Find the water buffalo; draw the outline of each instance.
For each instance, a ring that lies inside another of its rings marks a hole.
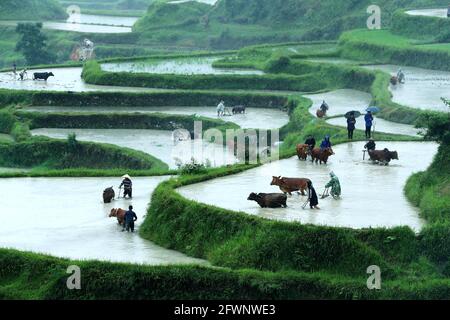
[[[314,148],[311,154],[313,163],[315,161],[316,163],[320,161],[320,164],[322,164],[322,162],[326,164],[328,160],[329,156],[333,155],[334,153],[332,149],[330,148],[323,149],[323,150],[319,148]]]
[[[43,72],[41,73],[34,73],[33,76],[33,80],[42,80],[47,81],[47,80],[50,76],[54,76],[55,75],[51,72]]]
[[[251,193],[248,198],[247,200],[250,200],[255,201],[259,204],[261,208],[279,208],[281,207],[286,208],[287,206],[286,201],[287,203],[287,197],[285,194],[281,193],[261,193],[257,194],[255,193]]]
[[[125,219],[125,215],[126,211],[122,209],[118,208],[119,209],[113,208],[110,213],[109,217],[116,217],[119,224],[119,225],[123,225]]]
[[[298,144],[296,149],[299,160],[306,160],[308,155],[309,145],[305,144]]]
[[[396,76],[392,76],[390,79],[390,83],[393,85],[397,85],[398,83],[398,77]]]
[[[277,177],[273,176],[273,181],[272,179],[271,185],[274,185],[279,186],[280,190],[285,194],[287,193],[292,196],[292,192],[296,191],[300,191],[302,195],[305,195],[305,191],[306,191],[308,187],[308,183],[309,179],[303,178],[295,178]]]
[[[389,164],[391,160],[399,160],[397,151],[390,151],[387,149],[383,149],[385,150],[369,150],[368,155],[369,153],[370,159],[370,160],[381,163],[385,165]]]
[[[105,189],[103,192],[103,199],[104,203],[111,203],[111,202],[115,197],[115,193],[113,187],[112,187]]]
[[[246,112],[246,107],[242,105],[238,105],[240,106],[234,106],[232,109],[232,113],[235,114],[239,114],[237,113],[241,114],[241,113],[245,114]]]
[[[318,109],[316,113],[316,116],[319,118],[323,118],[326,114],[326,112],[322,111],[324,110]]]

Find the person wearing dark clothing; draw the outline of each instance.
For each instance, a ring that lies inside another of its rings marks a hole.
[[[309,180],[307,184],[308,186],[308,196],[309,204],[311,209],[320,209],[318,206],[318,197],[316,192],[313,186],[311,181]]]
[[[366,138],[371,138],[371,130],[373,123],[373,116],[371,112],[369,111],[368,111],[364,118],[365,120],[365,124],[366,128],[365,133]]]
[[[125,198],[128,194],[129,198],[132,198],[132,183],[131,179],[129,175],[126,175],[122,177],[124,179],[119,187],[120,188],[124,187],[124,192],[123,197]]]
[[[368,150],[369,151],[375,150],[376,146],[376,144],[373,139],[369,139],[369,142],[366,144],[365,144],[364,148]]]
[[[352,114],[347,120],[348,140],[349,139],[353,140],[353,134],[355,129],[356,121],[355,116]]]
[[[13,72],[15,76],[17,73],[17,66],[15,62],[13,64]]]
[[[327,103],[326,103],[324,99],[320,107],[320,109],[325,115],[327,111],[328,111],[329,107]]]
[[[332,147],[330,139],[330,136],[328,135],[326,135],[324,139],[321,143],[320,148],[322,150],[329,148],[331,148]]]
[[[312,154],[311,153],[314,148],[316,144],[316,142],[313,136],[311,135],[310,134],[305,142],[306,145],[308,145],[308,154]]]
[[[125,220],[124,229],[121,231],[125,231],[126,230],[128,232],[134,232],[134,224],[137,219],[138,219],[136,214],[133,210],[133,206],[129,206],[129,210],[125,213]]]

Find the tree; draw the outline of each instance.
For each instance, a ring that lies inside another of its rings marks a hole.
[[[416,127],[421,128],[426,128],[426,137],[435,140],[444,144],[449,145],[450,143],[450,114],[448,113],[428,111],[420,114],[418,118],[416,123]],[[450,108],[450,101],[442,97],[442,101]]]
[[[23,54],[28,64],[31,65],[51,63],[56,60],[56,55],[50,52],[47,46],[47,38],[42,32],[42,23],[19,23],[16,28],[16,32],[20,34],[20,39],[16,45],[15,50]]]

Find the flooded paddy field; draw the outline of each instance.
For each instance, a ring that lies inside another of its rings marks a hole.
[[[175,142],[171,131],[159,130],[119,129],[37,129],[32,131],[32,135],[40,135],[60,139],[66,139],[70,133],[75,133],[78,141],[85,141],[112,144],[137,150],[150,154],[161,160],[167,164],[173,169],[177,168],[178,159],[184,163],[189,162],[193,156],[198,161],[204,162],[209,161],[213,167],[236,163],[237,161],[233,154],[221,145],[205,142],[199,145],[192,140],[190,141]]]
[[[102,91],[115,92],[119,91],[126,92],[140,92],[157,91],[157,89],[142,88],[134,87],[103,86],[99,85],[93,85],[85,83],[81,77],[82,69],[81,67],[76,67],[54,68],[48,67],[50,68],[28,70],[28,75],[26,80],[21,81],[11,72],[0,72],[0,88],[6,89],[23,90],[50,91],[71,91],[75,92],[98,91]],[[39,80],[32,80],[34,72],[52,72],[55,77],[49,77],[47,81]]]
[[[50,112],[93,113],[160,113],[180,115],[194,115],[212,118],[217,118],[216,106],[193,107],[189,106],[183,107],[113,107],[79,107],[37,106],[24,108],[25,111],[45,112],[52,113]],[[221,120],[232,122],[243,128],[274,129],[280,128],[289,122],[289,117],[287,113],[278,109],[272,108],[247,108],[245,114],[238,114],[230,116],[220,117]]]
[[[436,9],[425,9],[411,10],[404,12],[410,15],[417,16],[427,16],[432,17],[447,18],[447,14],[448,10],[447,8],[440,8]]]
[[[389,148],[389,150],[398,152],[400,161],[393,160],[389,166],[382,166],[363,159],[363,141],[354,143],[342,144],[334,147],[335,155],[330,158],[328,165],[313,164],[309,161],[300,161],[295,157],[276,162],[238,174],[180,188],[178,192],[187,198],[204,203],[269,219],[292,222],[296,221],[306,224],[310,224],[357,228],[376,227],[391,227],[407,225],[418,232],[425,222],[418,215],[419,210],[408,202],[403,192],[403,188],[409,176],[428,167],[437,151],[438,144],[425,142],[377,142],[377,149]],[[272,209],[260,208],[257,203],[246,199],[251,192],[262,193],[280,192],[278,187],[271,186],[272,176],[299,177],[310,178],[318,194],[320,210],[301,209],[308,197],[295,194],[288,198],[288,208]],[[332,170],[340,179],[342,190],[342,197],[339,201],[331,198],[320,199],[324,186],[329,180],[329,174]]]
[[[134,234],[123,232],[115,219],[107,217],[112,208],[126,208],[132,204],[138,217],[136,224],[137,230],[143,221],[152,192],[157,185],[168,177],[133,178],[134,188],[134,198],[130,200],[115,200],[110,204],[104,204],[102,200],[102,192],[104,188],[114,186],[117,194],[117,187],[120,183],[120,178],[16,178],[0,179],[0,189],[2,193],[0,200],[0,205],[9,210],[3,210],[0,214],[0,218],[4,221],[11,221],[10,216],[14,216],[13,223],[3,223],[0,227],[0,246],[4,248],[11,248],[49,254],[56,256],[74,259],[90,259],[108,261],[158,265],[164,264],[197,263],[205,264],[205,261],[191,258],[175,251],[165,249]]]
[[[364,68],[380,70],[395,75],[401,67],[405,75],[405,84],[390,85],[389,89],[393,96],[392,100],[397,103],[402,105],[420,109],[446,112],[449,108],[441,101],[441,97],[448,97],[450,92],[450,72],[425,69],[413,67],[406,67],[395,65],[375,65],[371,66],[364,66]]]
[[[104,71],[119,72],[148,73],[163,74],[183,74],[187,75],[200,74],[222,74],[259,75],[264,74],[263,72],[258,70],[242,69],[214,68],[211,64],[224,57],[199,57],[195,58],[179,58],[165,61],[157,60],[144,60],[129,62],[103,63],[101,66]]]

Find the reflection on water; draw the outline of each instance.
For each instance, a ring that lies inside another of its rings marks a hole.
[[[84,33],[127,33],[132,32],[132,28],[130,27],[111,26],[107,25],[85,24],[74,23],[62,22],[55,22],[49,21],[51,22],[43,22],[43,28],[48,29],[64,31],[68,31]],[[20,23],[25,21],[0,21],[0,25],[9,26],[15,26]]]
[[[111,208],[126,208],[131,204],[138,216],[137,227],[142,223],[151,194],[156,186],[168,177],[154,177],[150,178],[133,178],[134,187],[132,200],[115,200],[110,204],[102,204],[102,192],[104,188],[115,186],[117,196],[117,187],[120,183],[120,178],[26,178],[0,179],[0,189],[2,193],[0,200],[0,206],[5,209],[0,212],[0,220],[9,222],[0,224],[0,246],[49,254],[74,259],[92,259],[119,262],[125,262],[149,264],[193,263],[207,263],[204,261],[190,258],[178,252],[165,249],[143,239],[136,234],[123,233],[114,218],[107,218]]]
[[[276,162],[239,174],[180,188],[178,191],[187,198],[224,208],[272,219],[286,221],[299,221],[303,223],[356,228],[373,227],[390,227],[406,225],[418,231],[424,223],[418,216],[418,209],[410,204],[403,193],[403,188],[408,177],[413,173],[427,168],[437,151],[437,144],[417,142],[377,142],[377,149],[389,148],[398,152],[400,160],[395,160],[388,166],[373,165],[367,159],[363,161],[363,141],[335,146],[334,150],[336,154],[331,157],[328,165],[317,165],[310,162],[299,161],[296,157]],[[273,176],[306,177],[312,180],[318,194],[323,192],[324,186],[329,179],[329,171],[334,171],[340,179],[343,192],[342,199],[336,201],[329,198],[319,201],[320,210],[302,209],[302,204],[307,200],[305,196],[294,195],[288,199],[288,209],[260,209],[257,203],[245,200],[251,192],[279,192],[278,188],[270,185]]]

